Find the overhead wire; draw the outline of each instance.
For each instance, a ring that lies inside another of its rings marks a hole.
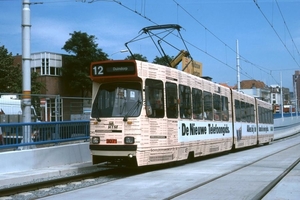
[[[153,21],[145,15],[144,15],[136,10],[134,10],[130,8],[127,6],[126,6],[119,1],[113,0],[111,1],[114,2],[127,9],[133,12],[149,21],[153,23],[154,24],[159,25]]]
[[[228,48],[235,53],[237,52],[223,41],[216,35],[205,26],[198,20],[185,9],[174,0],[173,0],[177,5],[179,7],[183,10],[191,17],[196,21],[207,31],[216,38],[223,44]],[[237,71],[238,70],[234,67],[230,66],[227,62],[223,61],[215,56],[204,50],[196,46],[192,43],[186,40],[185,41],[186,43],[192,46],[196,49],[202,52],[215,60],[228,67],[235,71]],[[123,4],[120,1],[112,0],[113,2],[117,3],[127,9],[135,13],[149,21],[156,25],[158,25],[159,24],[155,22],[146,16],[136,10],[134,10]],[[265,73],[271,76],[271,70],[267,71],[265,70],[266,68],[261,67],[248,60],[241,55],[240,54],[240,58],[241,58],[247,63],[256,67]],[[255,80],[255,78],[251,76],[244,70],[245,71],[239,72],[244,76],[249,78]],[[276,83],[278,81],[273,77],[271,78],[273,78]]]
[[[275,0],[276,2],[277,7],[279,11],[285,26],[288,32],[292,42],[298,54],[299,56],[300,54],[300,53],[291,34],[288,26],[287,25],[286,21],[283,15],[277,0]]]
[[[225,47],[229,48],[232,52],[236,53],[236,51],[228,45],[220,38],[211,31],[198,20],[192,15],[176,1],[174,0],[172,1],[175,2],[177,6],[178,9],[179,7],[184,11],[193,19],[205,29],[205,31],[209,32],[212,35],[220,42],[225,45]],[[186,40],[184,40],[186,43],[192,46],[196,49],[202,52],[215,60],[228,67],[235,71],[237,71],[238,70],[234,67],[230,66],[227,62],[223,61],[215,56],[204,50],[196,46],[192,43]],[[116,3],[125,8],[156,25],[158,25],[159,24],[155,22],[145,15],[145,7],[144,10],[144,14],[141,14],[143,13],[137,11],[137,9],[133,9],[125,5],[121,2],[116,0],[108,0]],[[253,63],[249,61],[241,55],[240,54],[240,58],[241,58],[247,63],[252,65],[258,68],[265,73],[269,75],[271,75],[270,70],[270,72],[266,72],[264,69]],[[255,78],[254,78],[248,74],[244,69],[242,72],[240,71],[241,74],[251,79],[255,80]],[[101,0],[89,0],[89,4],[90,3],[97,1],[103,1]],[[275,78],[274,80],[276,82],[277,82]],[[143,2],[144,4],[146,3],[144,2]],[[87,0],[82,0],[85,1]]]
[[[229,64],[214,56],[205,50],[202,49],[196,46],[190,42],[186,40],[185,41],[186,43],[192,46],[196,49],[202,52],[212,58],[226,66],[234,70],[235,71],[237,71],[235,67],[230,66]],[[113,0],[112,1],[135,13],[144,18],[152,23],[156,25],[158,25],[159,24],[155,22],[149,18],[145,15],[144,15],[136,10],[134,10],[123,4],[119,1]],[[201,24],[204,28],[217,38],[218,38],[218,40],[226,46],[230,48],[231,50],[235,52],[236,51],[231,48],[224,42],[218,37],[213,33],[206,27],[202,24]],[[246,73],[241,72],[243,75],[251,79],[256,80],[248,74]],[[198,21],[197,19],[192,16],[194,19]]]
[[[232,51],[232,52],[237,53],[235,49],[232,48],[215,34],[211,31],[197,19],[189,12],[184,8],[175,0],[173,0],[177,5],[179,7],[185,12],[200,25],[209,33],[213,36],[220,42],[226,46],[226,47]],[[241,58],[247,63],[252,65],[256,67],[265,73],[271,76],[270,69],[268,73],[265,69],[264,69],[258,65],[257,65],[252,62],[251,62],[241,55],[239,53],[240,58]],[[223,62],[220,63],[222,63],[229,67],[229,65],[227,63]],[[230,68],[232,69],[236,71],[238,71],[235,68],[231,67]],[[243,73],[244,72],[241,72],[243,75],[248,74],[247,72]],[[252,77],[246,76],[249,78],[256,80]],[[276,82],[278,82],[275,79],[273,80]],[[206,51],[203,52],[207,53]],[[218,61],[220,62],[219,58]],[[214,56],[213,58],[215,58]]]
[[[103,1],[114,2],[135,13],[149,21],[154,24],[158,25],[159,24],[155,22],[149,18],[145,15],[145,8],[146,4],[144,0],[143,1],[142,5],[141,10],[144,10],[144,14],[143,14],[135,9],[135,10],[131,9],[130,7],[126,6],[119,1],[115,0],[74,0],[76,1],[80,1],[85,2],[92,3],[96,1]],[[185,12],[200,25],[205,29],[205,31],[209,33],[213,36],[220,42],[233,52],[236,53],[236,51],[228,45],[221,39],[198,20],[184,8],[175,0],[172,1],[176,3],[178,9],[179,8],[180,8]],[[226,62],[221,60],[209,53],[207,51],[200,48],[185,40],[185,42],[202,52],[226,66],[236,71],[236,68],[235,68],[231,66]],[[299,67],[300,67],[295,58],[293,57],[291,53],[287,48],[283,41],[278,34],[271,23],[267,18],[260,8],[256,0],[254,0],[254,2],[263,15],[270,25],[280,40],[287,50]],[[265,70],[268,68],[264,68],[251,62],[245,58],[241,55],[240,56],[240,57],[243,61],[256,67],[265,73],[272,76],[271,71],[269,69],[270,73]],[[278,8],[280,12],[281,16],[288,31],[290,37],[293,43],[298,54],[300,54],[298,49],[292,37],[288,27],[282,13],[278,3],[277,0],[275,0]],[[44,1],[42,2],[45,3],[51,3],[68,2],[75,1],[73,0],[54,0],[50,2]],[[242,74],[249,78],[254,79],[254,78],[250,76],[247,72],[242,72]],[[6,1],[4,0],[0,0],[1,1]]]
[[[298,62],[297,62],[295,58],[287,47],[287,46],[279,35],[279,34],[274,27],[270,21],[260,7],[257,2],[257,0],[253,0],[259,10],[265,19],[273,30],[276,35],[287,51],[299,68],[300,66]]]
[[[179,8],[180,8],[186,13],[200,25],[205,29],[205,31],[209,33],[214,37],[220,42],[233,52],[236,53],[235,49],[232,48],[221,39],[198,20],[184,8],[175,0],[172,1],[177,5],[177,9]],[[81,0],[84,1],[89,1],[89,3],[91,3],[97,1],[109,1],[114,2],[133,12],[147,20],[156,25],[158,25],[159,24],[155,22],[146,16],[145,13],[145,0],[141,0],[143,1],[141,10],[144,10],[144,14],[141,14],[143,13],[137,11],[137,9],[134,10],[127,6],[116,0]],[[243,61],[257,68],[267,74],[270,75],[272,70],[265,68],[254,63],[250,61],[243,56],[239,55],[242,60]],[[195,49],[197,49],[208,55],[216,60],[229,67],[229,65],[225,62],[218,59],[214,56],[210,54],[205,50],[203,50],[198,47]],[[283,44],[285,44],[283,42],[274,28],[271,23],[264,14],[257,3],[256,0],[254,0],[255,3],[271,26]],[[287,50],[293,58],[297,65],[300,66],[287,48],[286,45],[284,45]],[[296,49],[299,55],[299,51],[293,39],[292,40]],[[287,23],[285,23],[291,38],[292,38],[289,30],[286,24]],[[284,21],[285,22],[284,18],[282,14],[281,9],[280,11],[281,15]],[[195,45],[192,45],[193,44],[189,42],[185,41],[191,45],[195,47]],[[277,6],[280,10],[277,0],[276,0]],[[235,68],[230,66],[230,68],[236,70]],[[253,80],[252,76],[247,78],[252,78]],[[178,14],[178,10],[177,10],[177,14]]]

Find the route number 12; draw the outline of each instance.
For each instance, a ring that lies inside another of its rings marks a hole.
[[[93,75],[98,76],[100,76],[104,74],[103,71],[103,66],[94,66],[93,69]]]

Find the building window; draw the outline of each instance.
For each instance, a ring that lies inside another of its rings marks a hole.
[[[44,52],[42,53],[31,54],[32,62],[31,67],[34,71],[38,72],[41,76],[49,75],[54,76],[61,76],[62,74],[61,70],[62,66],[62,55]]]

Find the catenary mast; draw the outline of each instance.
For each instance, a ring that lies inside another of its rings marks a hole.
[[[30,30],[31,26],[30,21],[30,0],[23,0],[22,21],[22,73],[23,77],[22,96],[22,116],[23,122],[28,123],[26,122],[31,122],[31,72],[30,68],[31,63],[30,44]],[[31,127],[29,126],[24,126],[23,129],[23,142],[28,144],[31,140],[30,134],[31,132]]]
[[[236,42],[236,60],[237,74],[237,91],[240,91],[240,71],[239,56],[239,52],[238,39]]]

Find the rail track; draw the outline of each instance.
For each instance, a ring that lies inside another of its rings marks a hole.
[[[165,200],[176,199],[186,199],[186,193],[190,198],[191,193],[195,193],[195,195],[199,194],[204,195],[208,193],[208,187],[213,188],[218,188],[218,185],[220,185],[220,182],[223,182],[227,180],[236,180],[242,174],[251,174],[254,176],[253,172],[253,168],[257,168],[267,162],[274,159],[274,157],[279,156],[282,154],[290,154],[286,152],[295,152],[291,149],[296,149],[300,150],[300,142],[289,147],[285,148],[256,160],[241,166],[233,170],[215,177],[204,182],[198,184],[179,192],[165,198]],[[244,191],[244,196],[254,196],[249,199],[260,200],[272,190],[284,177],[288,175],[290,171],[294,169],[300,162],[300,157],[289,164],[285,165],[285,170],[281,173],[272,177],[273,178],[269,179],[265,176],[269,176],[269,174],[262,175],[262,178],[268,183],[259,186],[259,190],[247,194],[247,191]],[[242,188],[242,183],[236,181],[234,184],[230,185],[231,188]],[[207,199],[215,199],[211,195],[210,198],[204,198]],[[236,196],[237,199],[241,199],[241,197]],[[260,180],[252,180],[255,181],[260,182]],[[230,181],[226,182],[230,184]],[[229,193],[233,191],[228,191]]]
[[[134,171],[129,169],[123,168],[107,168],[106,166],[102,166],[97,170],[92,172],[62,177],[54,177],[53,179],[41,181],[14,186],[4,188],[0,189],[0,197],[8,196],[14,199],[34,199],[44,197],[50,195],[57,194],[61,192],[65,192],[73,190],[98,184],[107,182],[121,178],[123,178],[140,173],[142,171]]]
[[[39,182],[16,186],[0,189],[0,197],[2,196],[10,197],[10,199],[34,199],[46,197],[57,194],[73,191],[82,188],[87,188],[94,185],[99,185],[100,189],[103,183],[106,183],[115,180],[120,179],[139,174],[142,175],[147,172],[152,173],[159,171],[168,170],[166,166],[159,166],[151,168],[144,168],[137,170],[132,170],[118,167],[118,168],[105,165],[100,165],[98,170],[90,173],[79,174],[74,176],[55,178],[51,180],[39,181]],[[272,166],[277,165],[271,162],[279,156],[287,157],[293,153],[290,152],[300,152],[300,142],[292,144],[272,152],[243,164],[239,163],[238,166],[230,167],[226,172],[218,174],[219,169],[211,167],[217,175],[212,176],[209,178],[205,178],[197,183],[198,184],[191,185],[181,190],[176,190],[176,192],[170,192],[158,199],[187,199],[187,195],[191,195],[192,193],[205,195],[206,194],[211,196],[213,194],[208,194],[210,190],[209,188],[219,188],[223,181],[230,183],[230,180],[237,180],[237,177],[241,177],[247,174],[253,173],[254,168],[262,167],[262,170],[268,168],[265,164],[268,163]],[[285,168],[282,172],[275,175],[271,178],[266,176],[263,181],[268,183],[259,186],[259,190],[255,189],[255,194],[250,191],[245,191],[243,195],[247,195],[247,192],[251,192],[252,199],[261,199],[266,194],[300,162],[299,156],[292,162],[284,162],[287,164],[281,167]],[[236,156],[241,153],[244,155],[262,151],[265,146],[260,146],[262,147],[244,149],[232,154],[214,155],[194,160],[193,164],[200,164],[199,169],[203,170],[202,163],[212,160],[219,165],[223,162],[218,160],[234,160]],[[287,140],[299,137],[297,134],[296,136],[275,141],[273,144],[278,146]],[[245,188],[237,181],[237,185],[231,185],[230,188]],[[254,179],[251,181],[260,183],[262,181]],[[179,165],[179,168],[184,169],[186,165]],[[214,195],[220,195],[216,191]],[[252,179],[256,174],[252,174]],[[264,178],[263,174],[259,177]],[[248,180],[243,180],[247,182]]]

